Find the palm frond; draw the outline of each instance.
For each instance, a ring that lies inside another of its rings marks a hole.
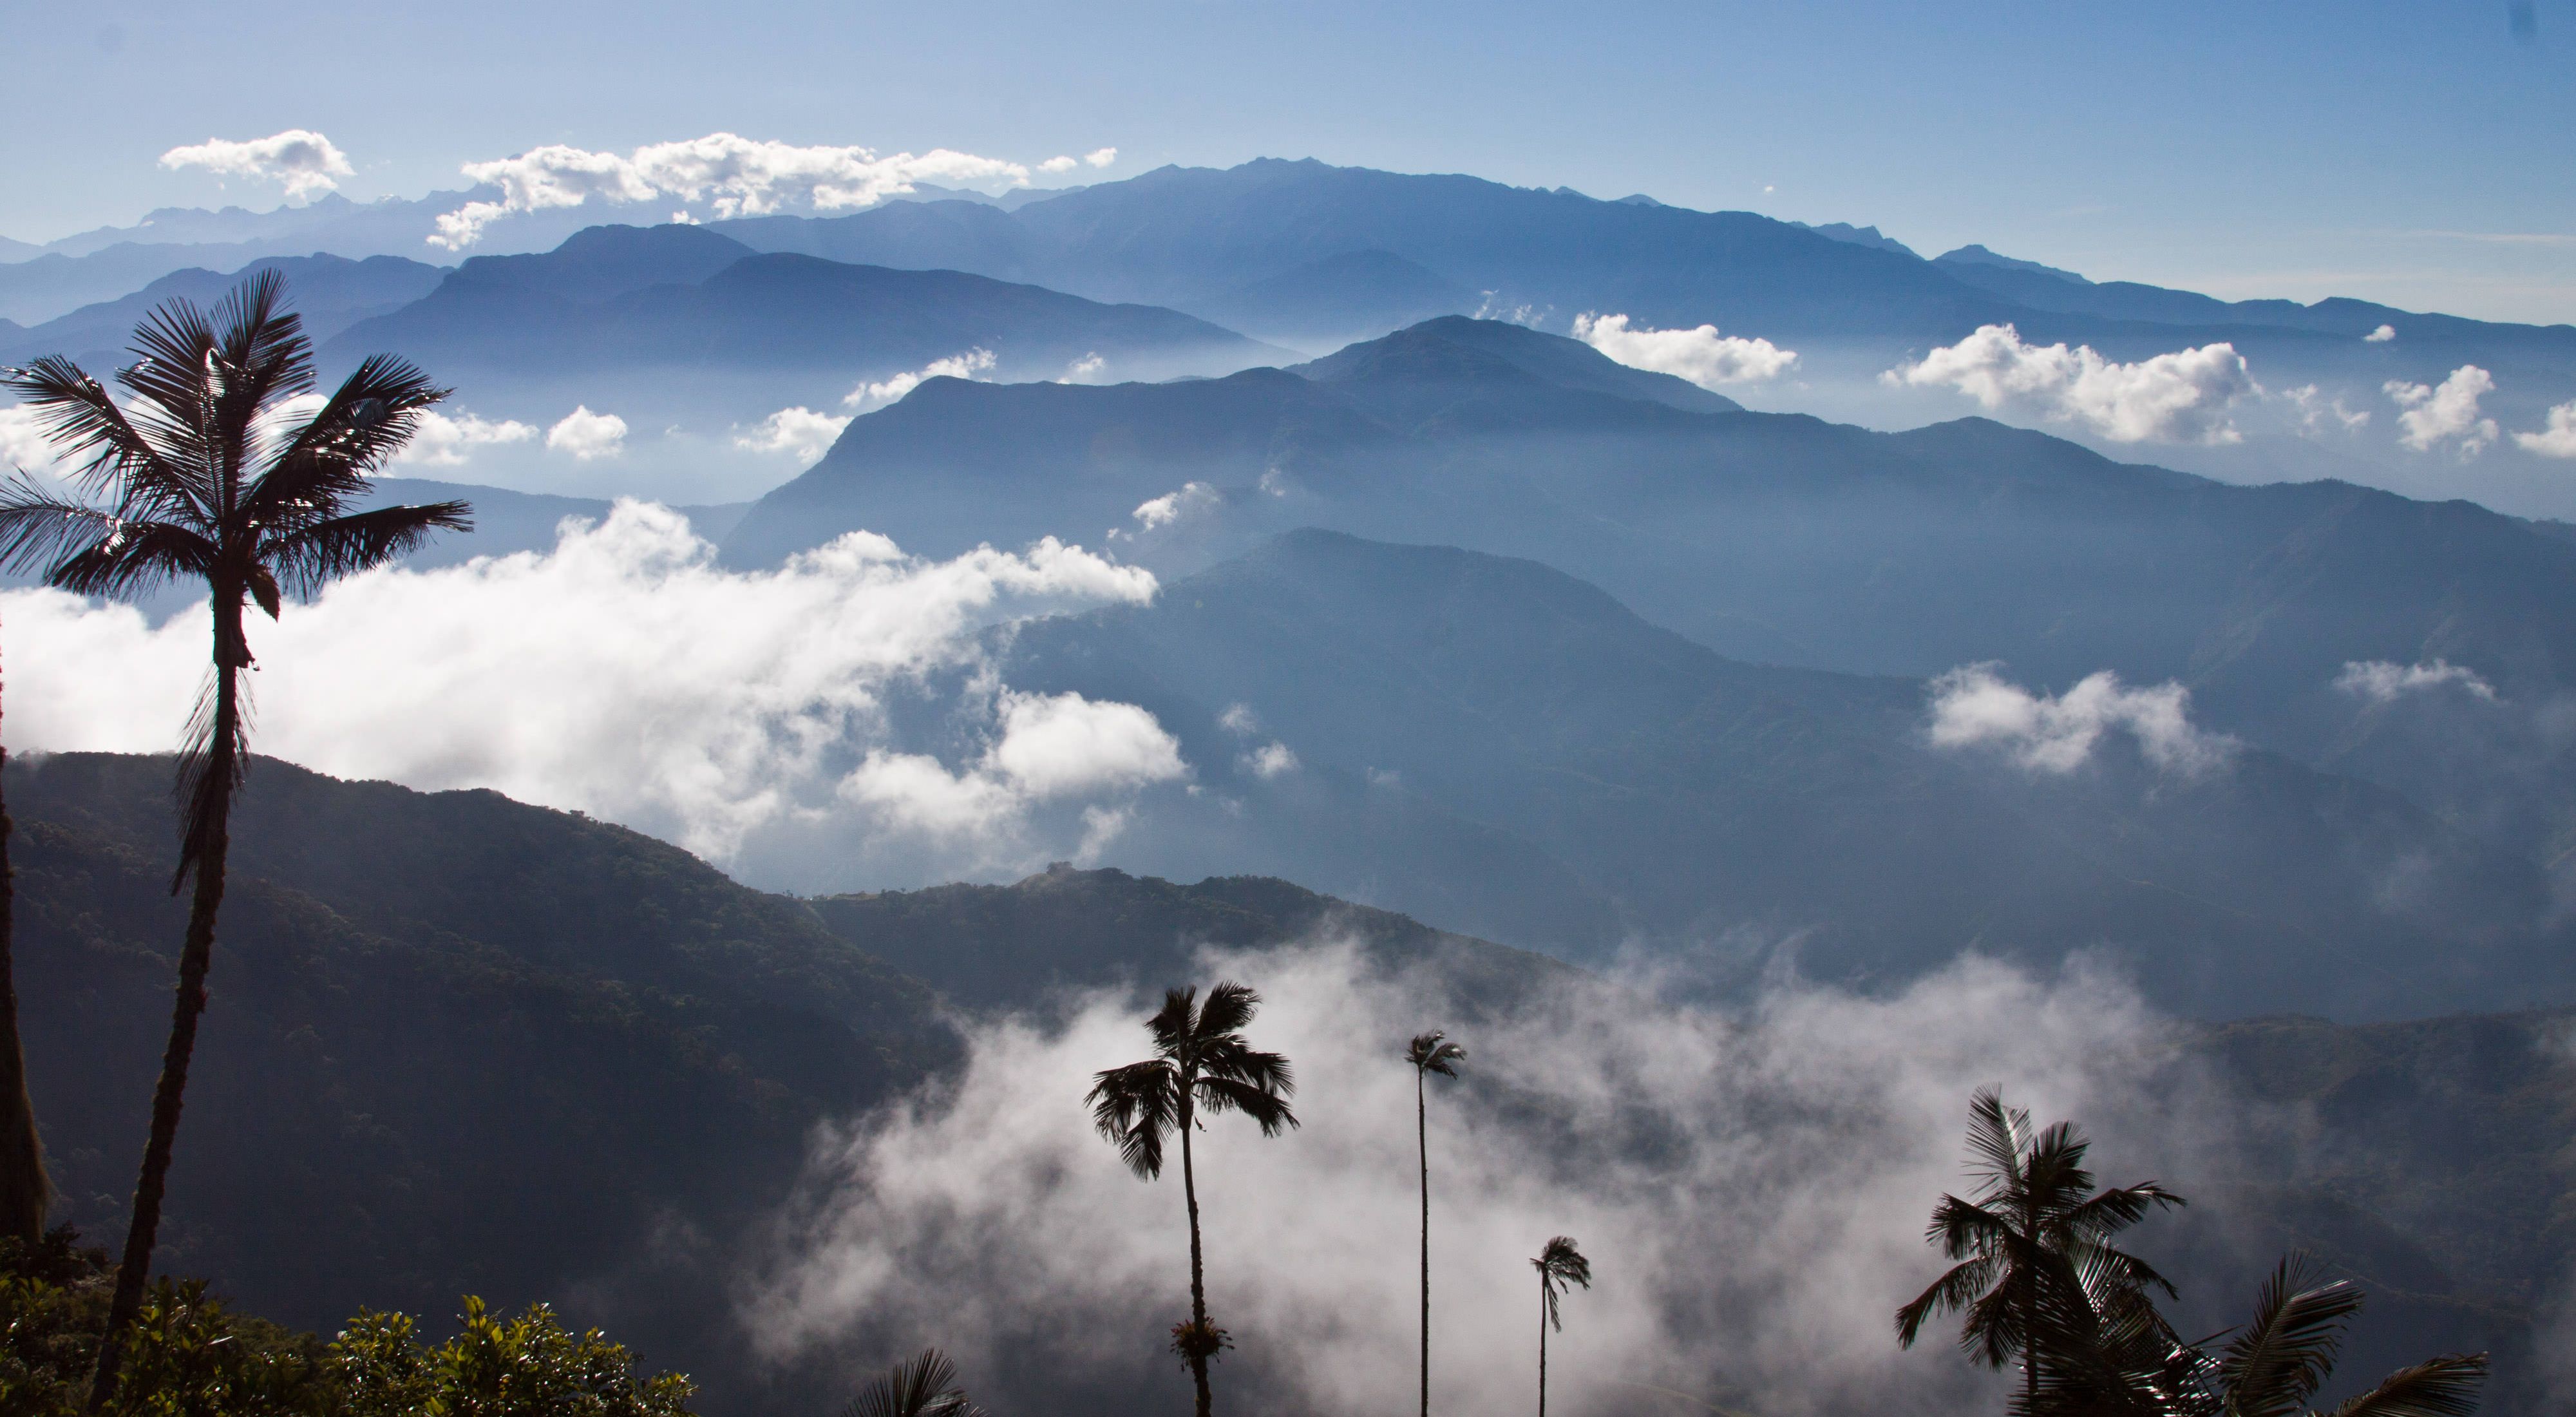
[[[176,896],[211,853],[215,839],[227,830],[230,798],[244,780],[248,764],[248,707],[237,698],[228,731],[221,726],[221,666],[209,676],[187,727],[178,761],[175,792],[180,804],[181,836],[179,859],[172,878],[171,893]],[[246,699],[247,687],[237,685],[237,693]]]
[[[100,497],[119,481],[160,461],[158,453],[99,382],[66,358],[48,355],[27,366],[0,373],[0,387],[5,387],[36,411],[43,435],[67,454],[76,465],[72,480],[85,496]],[[192,504],[202,514],[205,504]]]
[[[1179,1087],[1176,1067],[1165,1059],[1156,1059],[1098,1072],[1087,1100],[1092,1108],[1095,1127],[1103,1137],[1117,1145],[1123,1162],[1139,1176],[1149,1180],[1159,1176],[1163,1163],[1163,1138],[1179,1121]]]
[[[2489,1356],[2484,1352],[2467,1355],[2444,1355],[2394,1372],[2367,1393],[2356,1396],[2337,1407],[2331,1417],[2467,1417],[2476,1410],[2480,1390],[2489,1371]]]
[[[1945,1258],[1956,1260],[1972,1254],[1988,1252],[2002,1244],[2011,1231],[2011,1222],[1985,1206],[1946,1193],[1936,1205],[1926,1232],[1926,1240],[1940,1246]]]
[[[845,1406],[841,1417],[984,1417],[981,1409],[970,1401],[959,1386],[954,1365],[940,1349],[932,1348],[892,1367],[863,1388]]]
[[[417,431],[420,414],[450,395],[416,367],[390,355],[369,356],[338,388],[327,403],[293,433],[245,499],[245,514],[260,525],[290,530],[338,515],[342,503],[365,492],[368,475],[409,442]]]
[[[2006,1108],[1997,1089],[1984,1087],[1972,1096],[1968,1137],[1972,1173],[1985,1182],[1989,1194],[2020,1184],[2028,1136],[2029,1116],[2025,1109]]]
[[[471,531],[471,505],[458,500],[432,504],[391,506],[337,517],[285,534],[269,545],[266,558],[287,590],[301,597],[315,594],[330,581],[369,569],[412,552],[440,530]]]
[[[2156,1207],[2179,1208],[2189,1204],[2183,1198],[2150,1181],[2127,1187],[2105,1189],[2067,1212],[2062,1223],[2071,1233],[2089,1238],[2100,1238],[2139,1223]]]
[[[1463,1047],[1448,1040],[1444,1031],[1435,1030],[1414,1036],[1407,1048],[1406,1059],[1421,1072],[1456,1077],[1456,1065],[1464,1061],[1467,1055]]]
[[[1589,1288],[1592,1276],[1588,1259],[1582,1255],[1575,1240],[1567,1236],[1555,1236],[1545,1244],[1540,1255],[1531,1261],[1541,1278],[1546,1321],[1558,1331],[1562,1329],[1558,1298],[1571,1287]]]
[[[1259,994],[1251,987],[1229,981],[1219,983],[1211,988],[1198,1016],[1196,1032],[1204,1040],[1238,1032],[1251,1023],[1261,1001]]]
[[[1157,1052],[1166,1057],[1177,1059],[1194,1050],[1198,1028],[1197,993],[1195,986],[1168,988],[1163,1005],[1147,1022],[1146,1026],[1154,1041]]]
[[[2238,1417],[2282,1417],[2302,1410],[2333,1369],[2346,1323],[2362,1308],[2363,1295],[2347,1281],[2316,1285],[2314,1263],[2304,1254],[2285,1255],[2258,1292],[2254,1315],[2244,1328],[2233,1334],[2218,1356],[2217,1379]]]
[[[1197,1096],[1202,1108],[1212,1114],[1233,1110],[1241,1111],[1255,1122],[1264,1136],[1273,1136],[1300,1125],[1290,1105],[1279,1092],[1232,1078],[1202,1076],[1197,1083]]]
[[[1992,1283],[2000,1259],[1993,1255],[1982,1255],[1964,1260],[1947,1271],[1921,1294],[1898,1310],[1895,1320],[1900,1346],[1909,1348],[1917,1341],[1923,1323],[1933,1315],[1965,1309]]]

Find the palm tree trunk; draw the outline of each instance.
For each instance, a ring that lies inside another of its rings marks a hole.
[[[237,668],[219,658],[210,761],[209,829],[195,869],[192,903],[181,954],[172,1028],[154,1098],[150,1132],[88,1406],[92,1415],[103,1411],[115,1390],[126,1332],[138,1315],[147,1281],[199,1020],[206,1002],[205,980],[209,969],[217,913],[225,888],[229,809],[235,777],[238,734]],[[237,640],[239,607],[234,609]]]
[[[1422,1069],[1417,1065],[1417,1135],[1421,1193],[1421,1250],[1420,1407],[1421,1417],[1428,1417],[1429,1408],[1430,1304],[1430,1271],[1428,1245],[1427,1123],[1424,1096],[1424,1079]]]
[[[1543,1271],[1541,1275],[1541,1297],[1539,1335],[1539,1350],[1538,1417],[1544,1417],[1546,1394],[1546,1353],[1548,1328],[1547,1315],[1548,1277]]]
[[[1191,1081],[1185,1079],[1179,1126],[1183,1165],[1185,1197],[1190,1233],[1192,1319],[1195,1336],[1189,1354],[1195,1390],[1195,1417],[1212,1417],[1212,1399],[1205,1342],[1210,1330],[1204,1291],[1204,1276],[1199,1207],[1195,1196],[1194,1163],[1192,1145],[1193,1109],[1189,1091]]]
[[[13,927],[13,876],[7,852],[12,825],[0,796],[0,1237],[15,1238],[31,1250],[42,1238],[45,1214],[51,1193],[27,1081],[14,986]],[[7,753],[0,746],[0,776],[5,776]]]

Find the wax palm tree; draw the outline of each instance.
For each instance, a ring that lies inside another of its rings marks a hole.
[[[1154,1058],[1098,1073],[1088,1098],[1099,1132],[1118,1146],[1122,1159],[1139,1177],[1150,1180],[1162,1173],[1165,1134],[1178,1132],[1190,1235],[1192,1317],[1173,1330],[1173,1348],[1191,1366],[1198,1417],[1210,1417],[1212,1401],[1207,1368],[1217,1352],[1230,1345],[1225,1331],[1209,1321],[1205,1299],[1203,1253],[1191,1138],[1201,1113],[1244,1112],[1267,1137],[1298,1125],[1287,1099],[1294,1092],[1290,1062],[1283,1055],[1253,1049],[1241,1033],[1257,1012],[1260,996],[1249,987],[1225,981],[1211,988],[1202,1006],[1195,987],[1168,989],[1163,1007],[1145,1023],[1154,1043]]]
[[[1591,1267],[1571,1237],[1558,1236],[1550,1239],[1531,1262],[1538,1272],[1542,1298],[1539,1333],[1538,1404],[1539,1417],[1544,1417],[1547,1375],[1547,1338],[1551,1328],[1561,1332],[1560,1298],[1571,1286],[1590,1287]]]
[[[50,585],[79,593],[133,598],[169,580],[203,581],[211,601],[213,670],[180,754],[181,843],[171,891],[195,883],[181,954],[174,1016],[90,1404],[97,1411],[112,1395],[125,1332],[143,1297],[207,975],[226,867],[229,809],[248,761],[240,673],[254,664],[243,629],[246,602],[276,618],[287,596],[313,594],[330,581],[405,554],[438,529],[469,529],[468,507],[458,502],[348,512],[374,470],[411,438],[421,413],[446,396],[420,370],[392,356],[370,356],[308,417],[297,414],[315,381],[310,344],[284,303],[284,281],[273,269],[243,282],[211,314],[184,300],[158,306],[135,332],[135,363],[115,376],[131,401],[122,407],[95,378],[58,356],[0,374],[3,385],[38,412],[48,437],[77,463],[69,499],[20,474],[0,492],[0,566],[45,566]]]
[[[2051,1326],[2079,1334],[2103,1315],[2129,1325],[2154,1312],[2138,1303],[2150,1286],[2172,1293],[2172,1286],[2143,1261],[2110,1245],[2108,1240],[2158,1207],[2181,1206],[2184,1200],[2152,1182],[2099,1192],[2083,1162],[2090,1143],[2071,1123],[2060,1122],[2033,1135],[2025,1109],[2007,1109],[1994,1089],[1983,1089],[1973,1096],[1968,1137],[1971,1171],[1982,1182],[1973,1200],[1945,1194],[1934,1211],[1926,1237],[1957,1263],[1895,1316],[1900,1346],[1911,1347],[1927,1319],[1938,1312],[1966,1311],[1959,1344],[1974,1360],[1999,1370],[2019,1358],[2025,1372],[2019,1408],[2028,1413],[2039,1407],[2043,1345],[2033,1340]],[[2060,1347],[2083,1346],[2072,1337]]]
[[[14,1238],[31,1251],[41,1240],[51,1189],[45,1170],[25,1068],[14,985],[13,936],[14,883],[8,853],[12,824],[0,799],[0,1237]],[[0,745],[0,778],[5,778],[7,752]]]
[[[1414,1036],[1409,1045],[1405,1059],[1417,1069],[1417,1135],[1421,1190],[1420,1317],[1420,1408],[1422,1417],[1428,1417],[1430,1338],[1430,1266],[1428,1236],[1429,1209],[1425,1080],[1434,1074],[1455,1079],[1457,1065],[1467,1058],[1463,1047],[1447,1039],[1443,1031],[1435,1030]]]
[[[2363,1307],[2363,1294],[2346,1280],[2319,1284],[2314,1263],[2304,1254],[2285,1256],[2258,1294],[2253,1318],[2213,1353],[2196,1344],[2182,1355],[2197,1381],[2173,1408],[2179,1417],[2329,1417],[2308,1405],[2333,1370],[2346,1324]],[[2395,1371],[2370,1390],[2335,1406],[2330,1417],[2469,1417],[2489,1367],[2486,1353],[2444,1355]]]
[[[969,1400],[958,1384],[953,1363],[934,1347],[894,1366],[866,1386],[843,1408],[842,1417],[985,1417],[984,1410]]]

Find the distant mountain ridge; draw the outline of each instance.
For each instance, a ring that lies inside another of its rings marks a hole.
[[[2102,668],[2138,683],[2180,680],[2207,723],[2308,762],[2390,786],[2482,835],[2550,860],[2576,841],[2576,768],[2533,719],[2495,705],[2545,705],[2576,683],[2576,543],[2464,502],[2419,502],[2343,483],[2243,487],[2108,459],[2050,436],[1974,419],[1893,434],[1716,407],[1717,395],[1613,365],[1582,344],[1497,323],[1441,320],[1287,371],[1154,387],[988,386],[933,380],[897,406],[856,419],[820,464],[759,500],[723,544],[728,564],[756,567],[860,526],[932,555],[1052,536],[1115,547],[1166,574],[1187,574],[1299,525],[1532,558],[1599,584],[1652,621],[1742,660],[1919,677],[1996,659],[2019,681],[2057,691]],[[2478,675],[2500,698],[2427,695],[2383,704],[2342,685],[2347,664],[2435,662]],[[1139,507],[1197,485],[1150,527]]]

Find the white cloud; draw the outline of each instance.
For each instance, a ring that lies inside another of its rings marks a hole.
[[[1084,154],[1083,161],[1089,166],[1096,169],[1109,167],[1117,161],[1119,150],[1115,147],[1103,147]]]
[[[430,409],[419,416],[412,439],[393,459],[395,463],[445,467],[460,466],[468,461],[471,449],[529,441],[538,435],[535,427],[512,420],[490,421],[466,412],[451,416]]]
[[[2283,391],[2281,396],[2289,400],[2299,411],[2300,433],[2310,436],[2331,429],[2352,433],[2367,425],[2371,417],[2370,411],[2351,410],[2340,395],[2328,399],[2314,383]]]
[[[1149,532],[1175,523],[1194,514],[1217,506],[1222,499],[1212,486],[1203,482],[1193,481],[1176,490],[1149,500],[1139,505],[1131,515],[1143,530]]]
[[[2394,341],[2398,336],[2392,325],[2383,323],[2363,337],[2364,342],[2379,343]]]
[[[1232,733],[1239,735],[1248,735],[1259,731],[1260,721],[1257,714],[1248,704],[1237,702],[1225,707],[1217,719],[1219,726]]]
[[[345,154],[320,133],[295,128],[260,139],[242,141],[211,139],[200,145],[174,147],[160,156],[159,164],[166,169],[203,168],[220,177],[237,177],[282,183],[287,197],[297,199],[337,188],[337,178],[353,175],[353,168]]]
[[[1276,778],[1299,768],[1299,759],[1284,743],[1272,741],[1255,750],[1242,755],[1239,760],[1242,767],[1256,776],[1266,780]]]
[[[744,860],[773,885],[849,889],[891,859],[929,876],[1062,853],[1045,833],[1082,831],[1077,811],[1180,773],[1179,751],[1144,712],[1129,705],[1018,694],[990,679],[980,629],[1022,617],[1151,599],[1153,576],[1048,539],[1017,555],[983,548],[942,563],[906,557],[884,537],[855,532],[770,572],[728,573],[676,512],[625,501],[602,523],[568,522],[559,547],[422,572],[391,567],[348,580],[254,631],[260,663],[258,749],[338,776],[395,780],[425,790],[478,787],[622,822],[721,860]],[[57,750],[166,751],[178,738],[204,669],[202,614],[177,614],[155,629],[139,612],[45,590],[0,593],[10,640],[9,727],[14,747]],[[884,708],[892,694],[918,695],[934,673],[968,677],[947,718],[968,736],[959,771],[902,751]]]
[[[2166,441],[2233,443],[2242,438],[2225,413],[2233,404],[2262,392],[2232,344],[2219,343],[2157,355],[2134,364],[2113,363],[2089,346],[2025,345],[2013,324],[1983,326],[1956,345],[1934,349],[1920,361],[1883,374],[1889,385],[1956,388],[1989,410],[2019,409],[2049,420],[2074,423],[2113,442]]]
[[[2073,1117],[2091,1133],[2106,1184],[2158,1177],[2197,1197],[2214,1174],[2232,1176],[2256,1119],[2171,1042],[2173,1033],[2117,981],[2079,971],[2051,983],[1972,957],[1925,981],[1868,995],[1783,987],[1726,1013],[1660,1005],[1631,988],[1571,977],[1467,1017],[1438,979],[1382,972],[1338,943],[1249,955],[1203,954],[1192,979],[1241,978],[1265,997],[1248,1034],[1296,1065],[1299,1129],[1268,1140],[1237,1118],[1216,1118],[1194,1141],[1212,1315],[1241,1345],[1220,1373],[1238,1408],[1298,1412],[1368,1411],[1409,1390],[1416,1360],[1414,1085],[1401,1040],[1435,1022],[1461,1036],[1468,1065],[1431,1100],[1436,1381],[1448,1411],[1526,1411],[1532,1389],[1536,1316],[1528,1260],[1551,1234],[1574,1235],[1594,1265],[1594,1286],[1571,1296],[1549,1348],[1552,1397],[1569,1412],[1740,1410],[1789,1417],[1860,1411],[1927,1417],[2000,1404],[2009,1382],[1959,1360],[1938,1337],[1907,1353],[1889,1338],[1888,1314],[1944,1264],[1921,1230],[1938,1195],[1959,1190],[1968,1096],[1991,1083],[2043,1123]],[[747,1285],[740,1322],[772,1354],[911,1351],[936,1338],[996,1410],[1139,1410],[1187,1401],[1186,1378],[1162,1345],[1189,1298],[1180,1180],[1137,1181],[1092,1129],[1081,1091],[1089,1076],[1145,1051],[1139,1002],[1109,991],[1071,999],[1061,1012],[972,1023],[964,1066],[935,1086],[816,1136],[804,1180]],[[2176,1221],[2150,1220],[2138,1236],[2156,1247]]]
[[[1078,160],[1072,156],[1060,155],[1041,162],[1036,166],[1039,172],[1050,174],[1059,174],[1074,170],[1079,164]]]
[[[2472,695],[2492,702],[2497,696],[2493,686],[2472,670],[2440,658],[2403,666],[2387,661],[2347,661],[2333,687],[2374,703],[2387,703],[2406,693],[2431,690],[2453,682]]]
[[[1096,382],[1105,370],[1106,360],[1096,352],[1089,352],[1068,363],[1064,376],[1056,382],[1075,384],[1087,384]]]
[[[618,415],[595,413],[582,404],[550,428],[546,436],[546,448],[562,452],[584,462],[621,454],[629,426]]]
[[[913,191],[916,182],[1027,184],[1030,169],[1017,163],[941,149],[918,155],[907,152],[883,155],[864,147],[802,146],[717,133],[700,138],[645,146],[625,155],[551,144],[511,158],[463,165],[462,172],[477,183],[500,187],[500,200],[478,200],[440,217],[430,243],[454,250],[473,244],[491,222],[509,214],[580,205],[591,199],[628,204],[668,197],[708,205],[718,219],[769,214],[791,208],[833,211],[864,208]]]
[[[2462,365],[2437,386],[2393,380],[2383,384],[2383,390],[2400,408],[2401,443],[2418,451],[2428,451],[2445,442],[2456,441],[2461,458],[2474,457],[2499,436],[2497,423],[2480,415],[2479,399],[2496,388],[2490,373],[2477,365]]]
[[[899,373],[883,381],[861,383],[842,399],[843,407],[863,410],[899,401],[928,379],[940,377],[974,379],[996,367],[996,357],[989,349],[977,348],[933,361],[921,370]]]
[[[2089,675],[2060,697],[2034,693],[2001,679],[1991,663],[1957,668],[1931,680],[1931,742],[1943,748],[1993,747],[2032,771],[2065,774],[2083,765],[2106,733],[2119,728],[2134,736],[2145,759],[2160,770],[2193,777],[2226,763],[2240,745],[2230,736],[2205,732],[2188,721],[2189,691],[2177,683],[2129,689],[2109,670]]]
[[[1765,339],[1722,336],[1714,325],[1705,324],[1689,329],[1654,330],[1630,327],[1627,315],[1584,313],[1574,320],[1573,335],[1623,365],[1675,375],[1707,389],[1771,378],[1798,363],[1797,353],[1776,347]]]
[[[733,440],[736,446],[756,451],[790,454],[800,460],[810,461],[821,456],[852,420],[852,416],[821,413],[801,406],[794,406],[773,412],[747,433],[739,434]]]
[[[2576,400],[2552,406],[2548,411],[2545,429],[2537,432],[2517,433],[2512,436],[2517,445],[2532,453],[2555,458],[2576,458]]]
[[[34,408],[19,403],[0,407],[0,469],[23,471],[42,477],[58,477],[69,468],[61,459],[57,446],[46,436],[39,412]]]

